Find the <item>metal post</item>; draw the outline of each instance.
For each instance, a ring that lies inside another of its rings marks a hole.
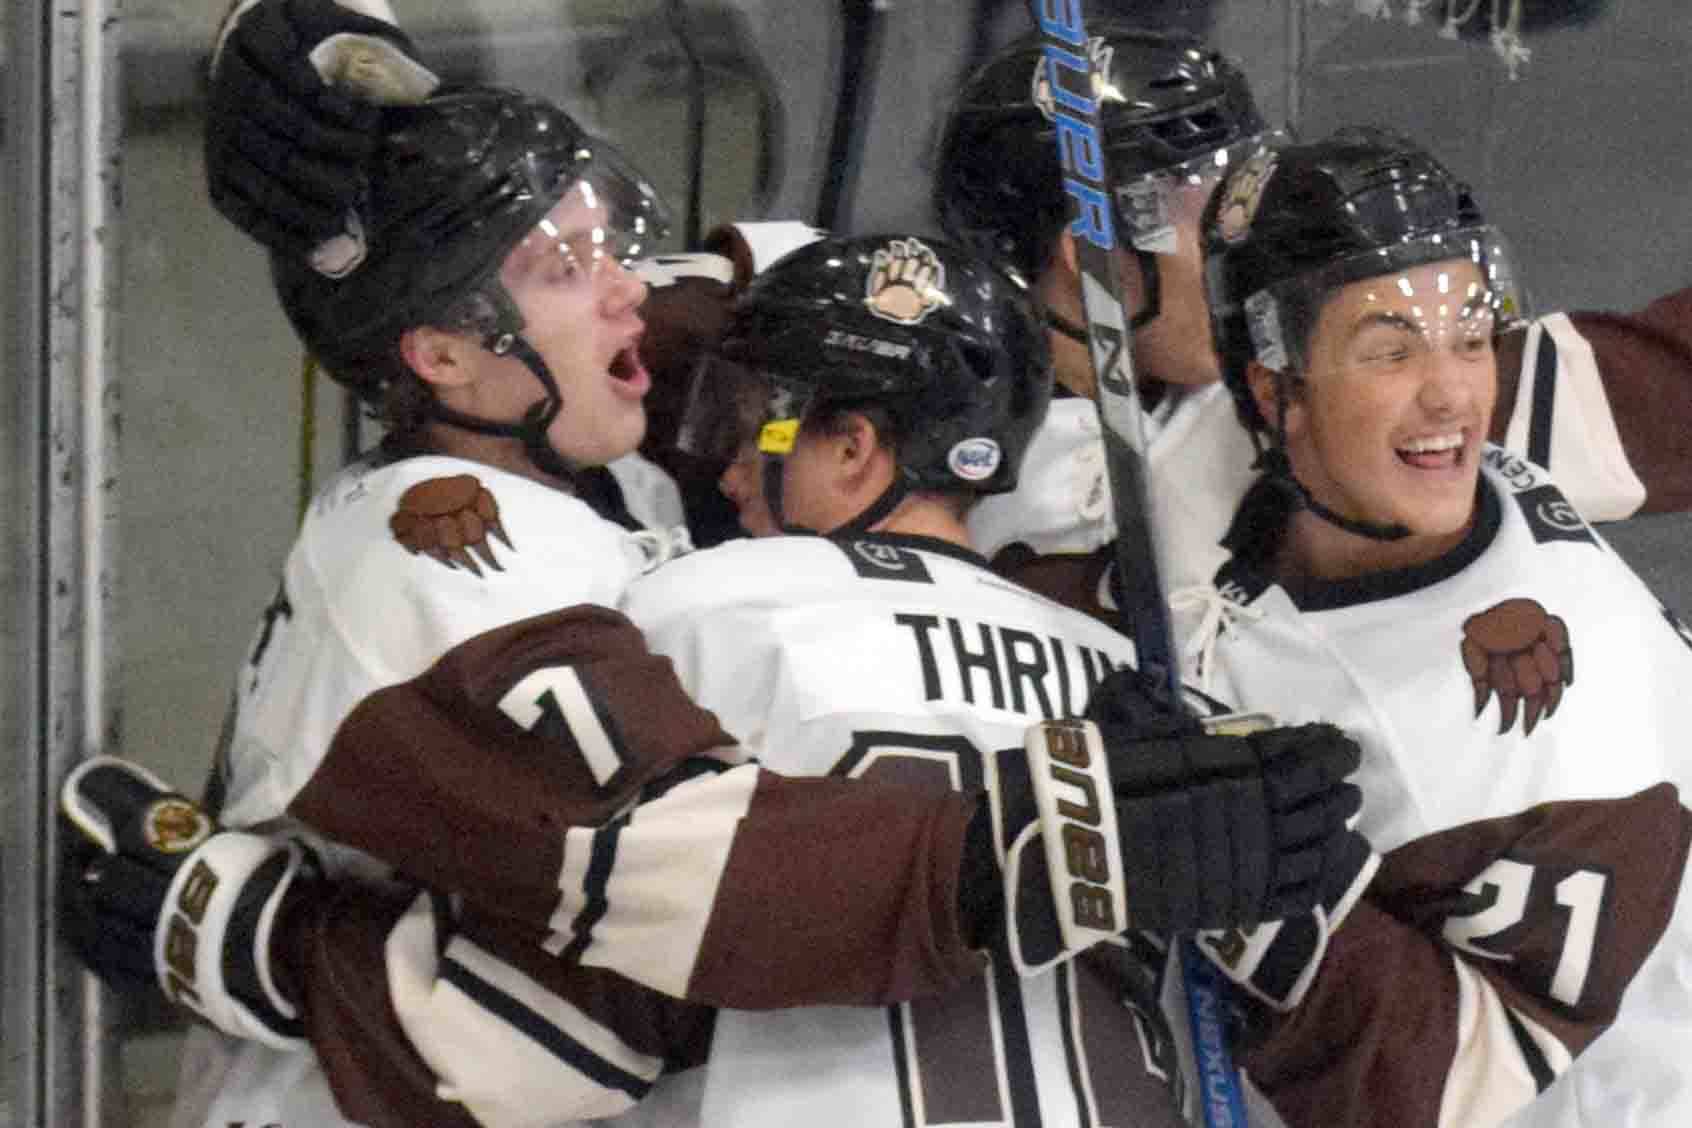
[[[1308,45],[1308,18],[1306,10],[1307,0],[1286,0],[1286,25],[1287,55],[1283,121],[1287,129],[1296,131],[1300,127],[1303,108],[1303,88]]]
[[[13,240],[3,293],[10,321],[3,377],[15,406],[6,416],[12,470],[5,492],[11,551],[5,575],[6,800],[1,894],[7,927],[0,1034],[5,1066],[0,1126],[38,1128],[117,1124],[110,1054],[100,991],[59,943],[54,897],[58,840],[55,786],[72,764],[93,750],[116,750],[117,707],[107,677],[114,664],[108,629],[114,592],[115,448],[118,408],[110,283],[116,238],[119,116],[117,96],[118,0],[50,4],[43,0],[13,0],[5,77],[8,222]]]

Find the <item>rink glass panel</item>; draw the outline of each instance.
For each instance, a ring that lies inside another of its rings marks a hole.
[[[205,779],[233,671],[244,655],[307,494],[371,431],[346,425],[346,400],[330,382],[304,380],[299,350],[271,298],[263,255],[206,204],[199,148],[204,110],[201,71],[222,1],[133,0],[122,10],[122,213],[116,230],[117,336],[124,423],[114,471],[119,495],[109,630],[117,660],[108,690],[120,706],[113,745],[194,792]],[[1437,0],[1419,25],[1408,22],[1406,0],[1386,0],[1384,19],[1362,18],[1355,3],[1145,0],[1088,7],[1179,24],[1242,58],[1267,116],[1317,136],[1344,121],[1373,120],[1423,137],[1473,184],[1511,233],[1537,308],[1631,308],[1685,281],[1692,245],[1684,220],[1684,186],[1692,181],[1679,61],[1692,51],[1692,15],[1680,0],[1525,2],[1527,59],[1513,79],[1485,35],[1441,36]],[[684,5],[704,67],[706,162],[696,191],[689,165],[689,68],[664,1],[394,0],[426,58],[447,76],[510,82],[556,98],[618,143],[649,173],[678,215],[677,248],[696,195],[698,230],[732,218],[814,218],[830,169],[842,6],[827,0]],[[937,129],[958,76],[978,48],[991,48],[1026,26],[1021,1],[905,0],[880,15],[870,89],[851,151],[858,165],[839,225],[855,231],[933,227],[926,196]],[[44,574],[27,532],[43,524],[39,374],[21,370],[15,268],[0,285],[5,472],[8,536],[0,562],[0,666],[6,747],[23,758],[37,730]],[[176,1029],[164,1015],[122,1008],[116,1015],[129,1122],[147,1124],[170,1097]],[[1672,553],[1687,531],[1677,516],[1614,526],[1609,533],[1672,605],[1692,607],[1692,578]],[[8,207],[0,224],[2,261],[16,263],[15,217],[39,171],[21,166],[14,110],[4,124]],[[16,907],[32,866],[16,820],[8,822],[0,906]],[[7,807],[45,802],[14,790],[50,784],[17,769],[4,773]],[[18,966],[6,964],[7,1041],[20,1035]],[[0,1087],[0,1110],[14,1107],[14,1094]],[[8,52],[7,83],[21,73]]]

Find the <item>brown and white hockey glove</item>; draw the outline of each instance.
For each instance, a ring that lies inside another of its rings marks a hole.
[[[60,788],[66,850],[61,918],[64,933],[83,961],[113,988],[123,991],[156,989],[226,1033],[288,1051],[304,1048],[297,1009],[273,980],[268,959],[270,940],[287,892],[298,877],[316,870],[308,852],[297,842],[220,829],[201,807],[134,763],[100,755],[78,764]]]

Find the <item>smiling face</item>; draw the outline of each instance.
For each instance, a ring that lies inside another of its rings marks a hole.
[[[1486,302],[1480,269],[1468,259],[1450,259],[1346,285],[1329,295],[1311,332],[1303,381],[1290,393],[1286,417],[1287,449],[1295,475],[1317,501],[1349,519],[1409,528],[1411,536],[1399,542],[1370,542],[1330,525],[1317,531],[1311,520],[1297,523],[1306,537],[1341,538],[1337,546],[1353,558],[1393,567],[1432,558],[1459,541],[1471,523],[1480,458],[1496,396],[1496,371],[1492,349],[1493,315]],[[1253,364],[1253,388],[1266,419],[1274,415],[1273,373]],[[1317,561],[1317,574],[1336,572],[1331,561]]]

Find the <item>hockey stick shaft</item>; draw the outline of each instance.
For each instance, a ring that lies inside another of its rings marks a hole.
[[[1161,584],[1150,517],[1144,417],[1137,402],[1129,328],[1123,309],[1114,202],[1102,140],[1091,50],[1080,0],[1030,0],[1030,10],[1041,33],[1065,190],[1072,202],[1070,233],[1074,242],[1117,531],[1115,545],[1120,615],[1124,631],[1134,639],[1139,667],[1165,683],[1172,703],[1184,706],[1169,609]],[[1245,1125],[1241,1087],[1222,1032],[1219,981],[1189,942],[1182,942],[1174,966],[1185,987],[1198,1093],[1183,1094],[1184,1111],[1195,1100],[1208,1128]]]

